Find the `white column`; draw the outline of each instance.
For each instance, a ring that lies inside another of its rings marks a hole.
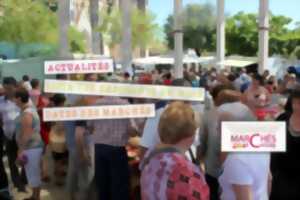
[[[269,43],[269,0],[260,0],[259,15],[259,73],[262,74],[265,69],[266,69],[268,65]]]
[[[120,2],[121,6],[122,18],[122,39],[121,46],[122,64],[123,70],[130,70],[131,72],[132,58],[132,52],[131,37],[132,39],[131,30],[131,16],[132,0],[123,0],[121,1]]]
[[[182,4],[182,0],[174,0],[174,26],[175,48],[174,58],[175,78],[183,78],[183,41],[182,22],[183,24],[182,15],[182,9],[183,11]]]
[[[221,69],[224,68],[224,64],[223,66],[222,64],[225,60],[225,16],[224,12],[225,8],[225,4],[224,0],[217,0],[217,62],[220,63],[218,66],[220,70]]]
[[[68,32],[70,25],[70,0],[65,0],[61,1],[58,1],[58,9],[59,27],[59,56],[64,59],[69,57],[71,54],[70,55],[70,50],[68,42]]]

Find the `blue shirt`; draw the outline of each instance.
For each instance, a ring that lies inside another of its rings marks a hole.
[[[155,103],[155,110],[157,110],[166,106],[168,102],[169,101],[163,100],[161,100]]]

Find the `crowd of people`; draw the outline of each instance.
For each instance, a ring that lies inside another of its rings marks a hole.
[[[148,200],[180,200],[209,200],[262,200],[269,199],[273,200],[300,199],[300,182],[298,153],[300,149],[300,86],[295,73],[287,73],[281,80],[265,71],[262,75],[244,70],[228,70],[204,69],[198,70],[185,68],[183,79],[174,79],[171,71],[155,71],[132,78],[127,72],[122,77],[111,74],[104,75],[88,74],[81,76],[56,75],[58,80],[76,80],[117,82],[188,87],[205,87],[205,102],[195,102],[172,100],[142,99],[100,96],[88,96],[65,94],[47,94],[42,91],[40,81],[25,75],[19,83],[14,77],[4,77],[2,81],[0,103],[0,116],[1,120],[0,137],[0,199],[12,199],[8,180],[20,192],[28,193],[26,185],[31,187],[32,195],[28,200],[42,200],[40,193],[44,183],[52,183],[66,190],[70,200],[83,200],[90,199],[113,200],[139,199]],[[287,125],[287,151],[283,153],[221,153],[221,121],[285,121]],[[42,110],[47,107],[83,106],[102,105],[127,105],[137,103],[155,103],[156,117],[145,119],[113,119],[82,121],[44,122]],[[128,155],[128,145],[137,150],[138,170],[138,183],[133,189],[133,172]],[[5,169],[5,155],[10,173],[10,180]],[[51,153],[51,162],[46,154]],[[131,141],[133,137],[138,139]]]

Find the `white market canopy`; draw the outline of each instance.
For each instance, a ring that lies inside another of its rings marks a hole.
[[[155,57],[138,58],[133,60],[133,63],[138,66],[156,65],[159,64],[167,64],[174,65],[175,61],[173,57],[153,56]],[[214,61],[216,59],[213,57],[193,57],[185,56],[183,59],[183,63],[186,64],[196,63],[201,64],[206,64]]]
[[[250,61],[234,60],[225,60],[225,61],[220,64],[220,65],[233,67],[242,68],[243,68],[252,64],[258,63],[256,62]]]
[[[258,62],[258,59],[255,57],[249,57],[235,56],[231,56],[222,62],[217,63],[217,65],[221,65],[223,66],[230,67],[243,68],[250,65],[254,64]]]

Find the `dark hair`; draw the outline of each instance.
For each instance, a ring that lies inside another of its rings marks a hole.
[[[163,75],[163,78],[170,79],[171,79],[172,76],[171,73],[167,73]]]
[[[253,75],[253,79],[258,81],[261,86],[264,85],[264,79],[262,75],[261,77],[261,75],[256,73],[256,74]]]
[[[17,90],[15,94],[15,98],[20,98],[22,103],[28,103],[29,101],[29,92],[24,88],[21,88],[17,89]]]
[[[213,88],[211,94],[214,100],[215,100],[222,91],[227,90],[235,90],[235,88],[231,85],[227,84],[225,85],[218,85]]]
[[[15,78],[13,77],[4,77],[3,80],[3,85],[12,85],[16,87],[17,86],[17,82]]]
[[[235,81],[236,77],[233,73],[232,73],[228,75],[227,79],[231,82]]]
[[[29,76],[27,75],[23,75],[22,80],[25,81],[29,81]]]
[[[127,72],[125,72],[124,75],[125,78],[129,78],[130,76],[131,75]]]
[[[292,113],[292,101],[291,97],[289,97],[286,103],[284,108],[285,110],[285,112],[290,113]]]
[[[191,87],[192,86],[190,82],[188,80],[184,79],[176,79],[172,81],[172,86],[185,87]]]
[[[92,73],[89,73],[84,75],[84,80],[87,81],[88,81],[91,76],[95,74]],[[98,79],[98,74],[97,76],[97,81]]]
[[[39,85],[39,80],[37,79],[32,79],[30,83],[31,83],[32,88],[34,88],[34,89],[38,87]]]
[[[53,102],[54,106],[59,106],[59,105],[64,103],[66,100],[65,96],[62,94],[56,94],[49,99]]]
[[[67,79],[67,75],[65,74],[57,74],[56,77],[57,80],[66,80]]]
[[[292,90],[290,95],[291,99],[296,99],[294,98],[300,99],[300,88],[295,88],[297,89]]]
[[[291,113],[293,112],[292,105],[294,99],[300,99],[300,90],[298,87],[297,89],[291,90],[290,94],[285,106],[285,112]]]

